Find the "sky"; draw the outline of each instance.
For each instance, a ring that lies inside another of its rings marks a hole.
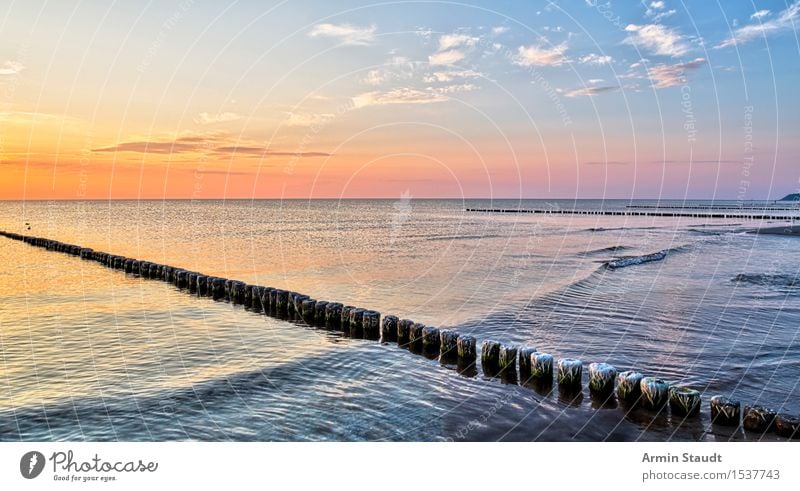
[[[658,198],[775,199],[800,190],[800,40],[800,1],[628,1],[612,0],[451,2],[261,1],[5,1],[0,4],[0,199],[329,198]]]

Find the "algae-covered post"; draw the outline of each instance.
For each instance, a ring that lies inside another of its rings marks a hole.
[[[617,369],[613,366],[607,363],[590,363],[588,371],[589,373],[589,387],[592,392],[596,394],[605,395],[611,394],[614,389],[615,380],[617,376]]]
[[[617,395],[620,400],[630,403],[638,402],[641,395],[641,382],[644,377],[642,373],[634,371],[622,371],[617,378]]]
[[[521,347],[518,351],[518,362],[520,377],[523,382],[528,380],[531,376],[531,355],[536,352],[536,348],[528,347]]]
[[[488,375],[496,374],[499,370],[499,360],[501,344],[498,342],[488,340],[483,342],[481,353],[481,363],[485,373]]]
[[[422,331],[422,342],[423,350],[427,353],[432,353],[439,350],[440,346],[440,336],[439,329],[435,327],[431,326],[425,326]]]
[[[326,307],[325,322],[326,326],[332,329],[340,328],[341,323],[343,304],[335,302],[331,303],[328,303]]]
[[[583,364],[581,360],[567,358],[563,358],[558,360],[557,377],[558,385],[567,388],[579,388],[582,383],[582,368]]]
[[[740,423],[740,411],[741,405],[739,401],[735,401],[723,396],[713,396],[710,401],[710,405],[711,419],[713,424],[717,424],[725,426],[738,426]]]
[[[530,357],[531,362],[530,373],[530,377],[535,381],[541,383],[552,384],[553,376],[554,357],[550,354],[541,352],[534,352]]]
[[[458,360],[459,364],[466,367],[475,365],[477,358],[476,338],[470,335],[459,335],[457,341]]]
[[[791,439],[800,439],[800,418],[785,414],[778,414],[774,419],[775,432],[780,436]]]
[[[756,405],[751,406],[745,406],[742,424],[745,430],[761,433],[767,432],[773,429],[774,420],[776,416],[776,412],[770,409]]]
[[[699,391],[686,387],[676,386],[669,389],[669,404],[671,409],[674,414],[682,416],[693,416],[699,413],[701,402],[701,395]]]
[[[401,319],[398,324],[397,337],[397,341],[398,345],[403,346],[407,346],[410,342],[410,332],[414,322],[408,319]]]
[[[645,409],[657,410],[661,409],[667,402],[669,398],[669,386],[664,380],[654,377],[644,377],[640,383],[641,396],[640,403]]]
[[[380,337],[380,313],[373,310],[368,310],[363,313],[362,317],[363,337],[369,340],[378,340]]]
[[[398,317],[391,315],[386,315],[383,319],[381,326],[381,341],[385,343],[386,342],[392,342],[397,340],[397,328],[399,321]]]
[[[458,333],[452,330],[443,329],[439,331],[440,339],[440,357],[442,362],[453,361],[457,359],[457,351]]]

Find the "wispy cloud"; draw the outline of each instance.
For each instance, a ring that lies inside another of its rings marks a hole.
[[[686,73],[697,69],[706,64],[705,58],[697,58],[688,62],[671,65],[658,65],[653,67],[648,70],[648,76],[652,83],[654,88],[661,89],[681,85],[686,83]]]
[[[608,55],[602,55],[591,53],[579,59],[580,63],[584,64],[595,65],[605,65],[610,64],[614,61],[612,57]]]
[[[762,14],[763,10],[755,13],[750,17],[759,21],[736,29],[730,37],[716,46],[715,48],[723,48],[746,43],[763,36],[765,36],[795,29],[796,22],[800,21],[800,0],[798,0],[782,11],[775,17],[767,21],[762,22],[761,19],[769,14],[769,10]]]
[[[314,26],[308,34],[311,37],[327,37],[337,39],[343,44],[350,45],[368,45],[373,42],[377,29],[375,25],[363,27],[347,24],[338,24],[322,23]]]
[[[16,75],[26,68],[22,63],[15,61],[8,60],[4,62],[0,67],[0,75]]]
[[[436,71],[426,76],[423,80],[427,83],[436,83],[434,82],[444,83],[459,79],[476,78],[484,77],[482,73],[469,69],[465,70],[450,70]]]
[[[658,24],[636,25],[631,23],[624,29],[631,34],[623,42],[657,55],[676,57],[684,55],[690,50],[689,46],[683,37],[674,29]]]
[[[667,10],[666,5],[664,1],[652,1],[647,9],[645,13],[646,17],[650,18],[656,23],[660,22],[664,18],[672,16],[676,13],[676,9],[671,9]]]
[[[235,121],[241,118],[238,114],[231,112],[224,112],[215,114],[206,112],[201,112],[198,116],[194,118],[194,123],[202,125],[207,125],[228,122]]]
[[[314,126],[327,123],[335,119],[335,114],[329,113],[289,113],[286,123],[289,126]]]
[[[455,63],[464,59],[466,55],[463,51],[456,49],[452,49],[450,50],[437,52],[429,56],[429,65],[451,65]]]
[[[329,152],[305,151],[300,152],[287,150],[274,150],[268,147],[254,143],[246,142],[240,143],[232,140],[226,136],[217,134],[211,135],[200,135],[186,136],[169,140],[143,140],[123,142],[110,146],[92,149],[93,152],[102,153],[128,152],[150,154],[174,154],[206,152],[216,154],[221,156],[227,154],[238,154],[263,157],[274,156],[314,157],[329,156]]]
[[[559,66],[569,61],[565,54],[567,47],[566,42],[552,46],[537,45],[525,46],[520,46],[514,60],[515,64],[523,66]]]
[[[770,15],[771,11],[767,9],[757,11],[750,16],[750,19],[761,19]]]
[[[439,51],[443,51],[464,46],[471,47],[477,44],[481,38],[461,33],[454,33],[452,34],[446,34],[441,36],[439,40]]]
[[[465,83],[463,84],[454,84],[437,87],[433,88],[432,90],[438,93],[443,94],[450,94],[468,92],[476,90],[478,88],[475,84]]]
[[[565,93],[566,97],[574,98],[576,97],[595,96],[603,93],[615,91],[619,89],[619,86],[592,86],[572,90]]]
[[[497,35],[503,34],[509,31],[509,28],[505,26],[497,26],[492,28],[492,34]]]
[[[398,88],[386,92],[378,91],[374,91],[361,94],[352,98],[352,102],[355,108],[384,105],[407,104],[417,105],[443,102],[449,99],[446,96],[433,90],[422,90],[411,88]]]

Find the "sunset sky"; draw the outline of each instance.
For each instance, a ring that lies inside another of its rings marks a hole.
[[[800,187],[800,42],[797,35],[800,1],[719,2],[579,0],[567,2],[354,2],[185,1],[115,2],[5,1],[0,7],[0,199],[157,198],[265,198],[414,197],[669,198],[776,199]]]

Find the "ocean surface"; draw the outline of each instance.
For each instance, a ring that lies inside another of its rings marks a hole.
[[[261,285],[302,292],[316,298],[359,306],[500,342],[535,347],[559,357],[611,363],[621,370],[634,369],[703,391],[702,415],[685,420],[664,411],[658,414],[593,399],[586,388],[577,398],[475,373],[465,373],[394,345],[345,337],[340,333],[275,319],[228,303],[188,295],[165,283],[127,275],[92,262],[0,238],[0,440],[260,440],[425,440],[692,440],[777,439],[710,425],[707,402],[717,393],[794,414],[800,413],[800,241],[795,237],[749,234],[752,229],[786,222],[760,220],[576,215],[495,214],[466,212],[465,208],[534,208],[621,209],[658,203],[619,201],[401,200],[28,202],[0,202],[0,228]],[[604,262],[666,251],[665,259],[613,269]]]

